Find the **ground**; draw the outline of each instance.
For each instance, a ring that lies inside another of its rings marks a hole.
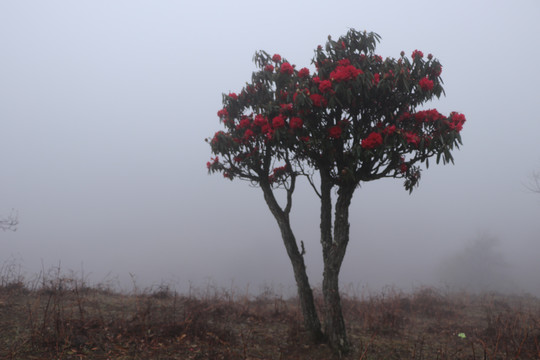
[[[103,286],[86,287],[82,281],[59,277],[39,284],[30,284],[20,281],[0,281],[0,359],[325,359],[340,358],[325,345],[314,345],[309,342],[303,328],[301,315],[296,298],[285,299],[269,290],[259,296],[233,294],[227,290],[208,292],[198,296],[177,294],[165,286],[123,293]],[[540,299],[527,295],[450,293],[431,288],[420,288],[410,294],[391,289],[369,296],[343,294],[343,308],[353,352],[341,358],[353,359],[540,359]],[[320,294],[316,290],[317,307],[324,312]]]

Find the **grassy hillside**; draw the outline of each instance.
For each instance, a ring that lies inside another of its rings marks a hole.
[[[300,312],[295,299],[285,299],[270,292],[257,296],[240,296],[224,291],[198,296],[179,295],[162,286],[144,291],[135,290],[128,294],[113,291],[103,286],[87,287],[84,282],[59,276],[29,283],[18,277],[0,277],[0,359],[331,359],[333,354],[326,346],[309,344],[305,339]],[[343,296],[344,313],[355,350],[347,359],[540,359],[540,299],[530,296],[506,296],[494,294],[473,295],[465,293],[447,294],[431,288],[422,288],[411,294],[390,290],[364,298],[359,296]],[[319,311],[325,311],[318,295]]]

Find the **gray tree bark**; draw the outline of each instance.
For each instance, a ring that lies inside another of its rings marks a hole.
[[[312,288],[310,286],[303,255],[299,250],[295,237],[290,225],[289,214],[287,210],[291,207],[289,206],[284,210],[279,206],[269,185],[261,185],[267,205],[274,216],[280,229],[283,242],[292,265],[297,287],[300,304],[304,320],[304,326],[312,341],[316,343],[320,343],[324,341],[325,337],[322,331],[321,324],[316,309],[314,301]]]

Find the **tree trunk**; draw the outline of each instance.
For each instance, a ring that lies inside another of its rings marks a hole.
[[[345,324],[342,313],[341,301],[339,291],[339,270],[333,269],[325,265],[323,284],[323,291],[325,306],[325,334],[332,349],[340,355],[348,353],[350,351],[350,347],[347,336]]]
[[[261,186],[267,205],[274,216],[280,229],[283,242],[292,265],[297,287],[299,299],[304,320],[304,326],[314,344],[323,342],[325,338],[322,332],[321,325],[314,302],[313,293],[308,278],[304,261],[303,255],[299,250],[294,234],[291,228],[288,213],[282,210],[276,200],[270,187]]]
[[[332,208],[331,193],[332,185],[329,177],[321,175],[321,241],[323,248],[324,271],[323,276],[323,293],[325,305],[325,334],[331,347],[340,355],[350,352],[350,345],[347,337],[345,323],[343,318],[339,288],[339,275],[349,238],[348,210],[355,187],[343,187],[339,189],[335,208],[334,231],[332,237],[332,216],[331,212]]]

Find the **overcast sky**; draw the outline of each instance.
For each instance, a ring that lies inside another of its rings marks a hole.
[[[539,1],[271,1],[118,1],[19,0],[0,3],[0,215],[8,216],[12,208],[18,211],[20,224],[16,232],[0,232],[0,264],[16,259],[27,275],[60,264],[64,270],[85,271],[95,282],[112,275],[125,284],[133,273],[141,286],[168,280],[183,286],[211,281],[220,286],[247,285],[256,290],[266,285],[290,287],[294,278],[276,224],[264,202],[261,191],[241,181],[228,182],[219,175],[208,176],[205,164],[211,154],[204,139],[222,128],[215,113],[221,108],[221,94],[240,90],[255,69],[251,58],[257,49],[280,54],[299,67],[310,67],[314,49],[331,35],[336,38],[352,29],[374,31],[383,37],[376,51],[382,56],[398,57],[402,49],[409,55],[416,49],[432,54],[442,62],[446,97],[427,105],[446,114],[453,110],[466,114],[462,148],[455,153],[455,165],[434,166],[423,172],[420,186],[409,196],[399,179],[365,184],[356,191],[351,208],[351,240],[342,271],[342,286],[377,288],[395,284],[406,288],[436,282],[437,264],[485,233],[501,240],[497,247],[525,290],[540,293],[540,220],[540,195],[527,192],[525,186],[532,172],[540,169],[539,61],[540,5]],[[292,221],[297,238],[306,242],[308,273],[314,286],[320,283],[322,271],[317,200],[307,184],[298,185]]]

